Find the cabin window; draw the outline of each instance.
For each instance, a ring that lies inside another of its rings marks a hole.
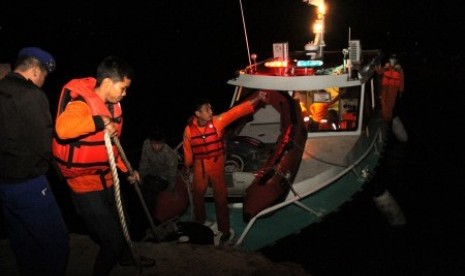
[[[303,91],[294,91],[293,98],[299,101],[301,110],[302,117],[309,132],[323,132],[346,131],[356,130],[358,123],[358,115],[360,100],[360,89],[357,87],[342,88],[336,87],[332,87],[321,90]]]
[[[340,130],[357,130],[360,99],[360,87],[348,87],[341,97],[340,102]]]

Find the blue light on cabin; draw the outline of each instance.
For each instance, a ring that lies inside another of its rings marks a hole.
[[[324,65],[322,60],[298,60],[297,63],[297,67],[316,67]]]

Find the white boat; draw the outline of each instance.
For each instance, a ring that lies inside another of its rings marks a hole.
[[[362,41],[349,39],[347,48],[336,51],[325,51],[324,31],[325,1],[304,1],[317,11],[314,40],[296,51],[290,51],[287,42],[273,43],[273,57],[258,62],[256,55],[252,54],[249,65],[239,70],[237,75],[227,82],[235,88],[231,104],[233,106],[251,97],[260,90],[268,90],[269,104],[261,106],[253,115],[241,119],[229,128],[226,136],[227,158],[225,169],[230,201],[230,220],[235,236],[234,245],[247,250],[258,250],[321,220],[349,200],[356,193],[361,190],[374,174],[381,157],[386,138],[387,129],[380,116],[377,76],[374,69],[381,62],[382,54],[381,50],[362,50]],[[210,188],[206,195],[206,207],[209,220],[215,220],[215,210]],[[183,196],[182,211],[179,215],[180,221],[192,221],[190,209]],[[306,112],[330,105],[324,115]],[[170,202],[165,208],[172,208],[174,202]],[[389,194],[383,194],[384,198],[393,199]],[[163,206],[157,211],[163,213]],[[166,221],[165,216],[159,223]]]

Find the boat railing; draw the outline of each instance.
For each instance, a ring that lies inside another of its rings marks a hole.
[[[306,56],[304,51],[295,51],[290,54],[289,58],[285,59],[279,57],[271,58],[251,64],[239,72],[242,74],[262,75],[283,76],[300,76],[319,75],[340,74],[344,73],[342,69],[343,67],[343,57],[342,52],[334,53],[334,51],[327,53],[334,58],[328,58],[325,55],[325,61],[319,60],[312,60],[307,56]]]
[[[310,191],[306,192],[302,194],[298,194],[294,191],[296,194],[294,198],[286,200],[282,202],[265,209],[261,211],[249,221],[247,225],[241,235],[236,242],[235,246],[240,246],[250,230],[258,219],[266,216],[278,210],[286,207],[291,204],[294,204],[299,207],[307,211],[313,215],[319,217],[324,215],[301,202],[305,198],[319,191],[330,184],[347,174],[351,172],[355,174],[359,178],[368,178],[371,174],[368,168],[363,169],[360,173],[355,169],[359,163],[365,159],[369,153],[374,150],[376,154],[381,154],[381,149],[377,146],[379,142],[383,141],[383,134],[382,129],[378,129],[371,143],[365,153],[360,156],[357,160],[338,174],[331,178],[321,183]],[[293,192],[292,187],[290,192]]]
[[[348,62],[344,60],[343,51],[325,51],[324,55],[325,57],[324,61],[322,60],[313,60],[308,57],[304,51],[295,51],[290,53],[287,59],[280,57],[274,57],[248,65],[248,66],[239,72],[241,74],[279,76],[291,77],[294,76],[307,76],[330,75],[334,75],[347,74],[348,72],[345,65]],[[359,72],[367,64],[374,60],[378,63],[382,54],[381,50],[363,50],[361,59],[359,63],[353,64]]]

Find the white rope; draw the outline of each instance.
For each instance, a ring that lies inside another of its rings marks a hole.
[[[110,167],[114,182],[114,186],[115,198],[117,208],[123,232],[125,238],[132,255],[137,266],[140,267],[140,259],[136,253],[134,246],[130,237],[122,204],[120,189],[120,184],[116,164],[113,149],[109,132],[106,129],[104,132],[104,138],[107,154],[109,158]]]
[[[155,239],[159,240],[162,236],[160,232],[156,227],[147,206],[139,186],[138,182],[136,182],[133,184],[140,201],[151,227],[152,233]],[[128,171],[130,175],[134,175],[134,171],[129,161],[126,156],[124,151],[118,139],[119,138],[115,136],[114,138],[113,136],[113,141],[118,150],[120,154],[120,156],[128,169]]]

